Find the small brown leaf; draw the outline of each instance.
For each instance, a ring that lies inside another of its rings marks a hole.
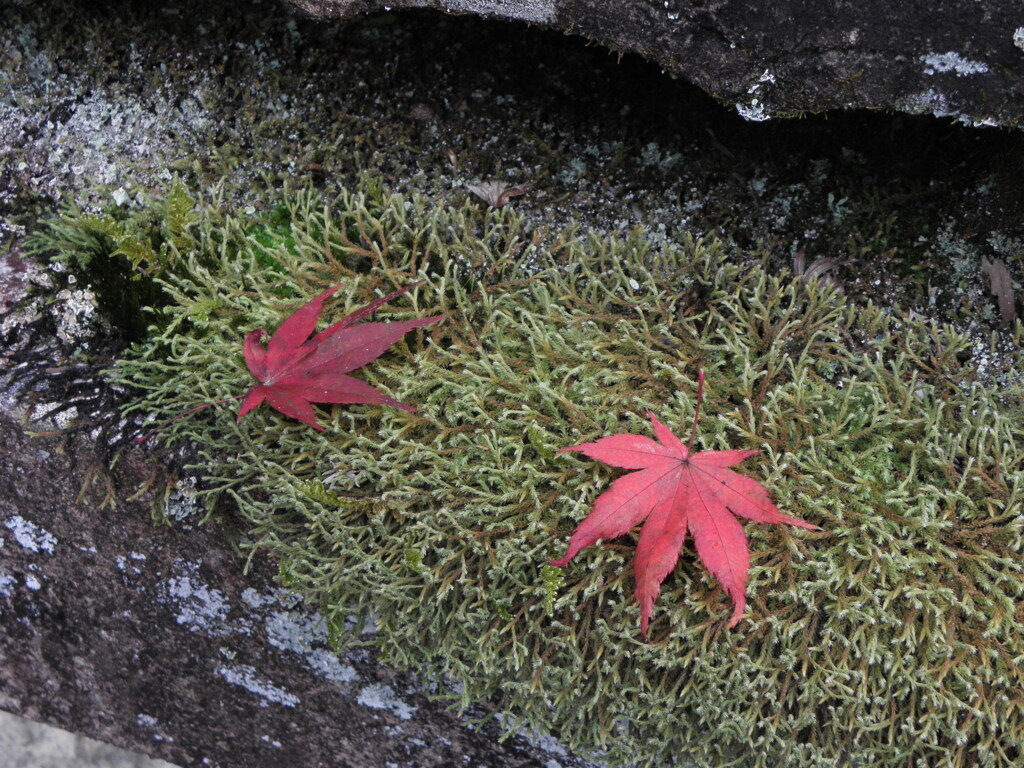
[[[804,249],[800,248],[794,256],[793,261],[793,272],[800,280],[805,282],[815,278],[821,279],[834,287],[839,293],[843,293],[843,284],[834,273],[841,267],[849,263],[849,260],[838,260],[831,257],[820,257],[807,266]]]
[[[435,122],[437,119],[436,111],[429,104],[421,103],[416,103],[410,110],[409,115],[415,120],[426,123]]]
[[[534,186],[529,183],[514,186],[498,181],[483,181],[479,184],[465,186],[469,191],[491,207],[498,208],[504,207],[512,198],[520,196],[530,191]]]
[[[800,247],[794,255],[793,260],[793,272],[798,277],[802,276],[806,270],[806,259],[804,247]]]
[[[816,277],[823,278],[827,278],[831,272],[839,266],[839,262],[830,257],[822,257],[815,260],[806,270],[802,276],[806,281]]]
[[[991,293],[998,301],[1001,321],[1008,324],[1013,322],[1016,318],[1015,296],[1011,277],[1004,261],[999,258],[992,260],[982,256],[982,268],[989,280]]]

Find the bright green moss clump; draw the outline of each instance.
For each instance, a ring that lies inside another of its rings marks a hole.
[[[1024,761],[1024,638],[1021,501],[1024,496],[1024,420],[1019,389],[999,391],[973,383],[963,337],[867,306],[853,306],[829,288],[728,264],[716,243],[687,240],[656,249],[639,235],[620,240],[529,233],[514,214],[393,198],[368,185],[328,205],[300,195],[290,210],[290,232],[260,226],[258,241],[242,221],[207,217],[194,228],[197,244],[163,280],[170,301],[150,339],[116,369],[116,378],[145,392],[134,410],[160,420],[201,402],[243,393],[251,385],[240,354],[245,330],[276,326],[290,311],[332,283],[346,283],[325,322],[419,276],[426,283],[377,317],[392,320],[442,312],[446,322],[412,335],[359,375],[420,410],[415,415],[373,406],[321,408],[322,435],[263,407],[239,423],[225,406],[173,424],[164,437],[195,441],[211,499],[233,498],[256,538],[279,561],[284,583],[319,602],[338,633],[355,610],[374,614],[385,658],[433,676],[462,704],[492,696],[525,725],[551,731],[576,748],[604,748],[612,764],[748,766],[1008,766]],[[630,567],[634,541],[626,538],[587,550],[563,571],[545,565],[616,471],[555,450],[613,432],[648,433],[647,408],[682,433],[692,417],[696,372],[705,369],[709,385],[698,448],[762,448],[745,469],[768,487],[783,510],[822,527],[820,534],[773,526],[746,526],[753,558],[747,618],[729,632],[730,601],[687,548],[655,605],[650,644],[641,642]]]

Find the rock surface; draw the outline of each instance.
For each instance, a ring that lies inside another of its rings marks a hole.
[[[422,694],[413,679],[377,664],[371,651],[356,649],[340,660],[331,653],[319,615],[273,587],[270,566],[260,562],[248,575],[221,527],[213,526],[154,526],[142,501],[104,505],[104,483],[92,483],[79,501],[76,497],[99,460],[88,439],[29,435],[7,415],[0,417],[0,661],[0,709],[188,766],[326,766],[345,768],[451,766],[565,766],[577,764],[551,744],[552,752],[515,739],[500,745],[492,728],[473,732]],[[116,482],[134,484],[152,471],[137,457],[120,463]]]
[[[19,768],[125,768],[177,768],[168,762],[125,750],[54,727],[22,718],[0,711],[0,754],[4,755],[8,765],[15,765]]]
[[[954,118],[968,124],[1024,127],[1024,6],[1015,0],[913,0],[894,4],[887,0],[753,3],[742,0],[686,1],[682,0],[451,0],[441,3],[434,0],[288,0],[292,5],[315,18],[349,17],[381,10],[408,8],[438,8],[447,12],[522,21],[589,37],[616,51],[632,51],[693,82],[752,122],[835,109],[876,108]]]

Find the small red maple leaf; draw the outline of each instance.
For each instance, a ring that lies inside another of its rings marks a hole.
[[[265,401],[278,411],[322,431],[313,411],[311,403],[366,403],[385,404],[411,412],[416,409],[384,395],[369,384],[346,374],[377,358],[407,332],[442,319],[441,315],[415,320],[390,323],[371,322],[353,325],[376,309],[421,283],[413,283],[371,303],[348,315],[310,339],[325,300],[335,293],[340,285],[325,291],[289,316],[270,337],[265,348],[261,344],[268,331],[260,328],[247,334],[243,346],[243,353],[248,369],[260,383],[246,393],[198,406],[167,420],[134,442],[143,443],[165,426],[183,417],[211,407],[242,398],[238,420]]]
[[[408,411],[417,410],[385,395],[370,385],[347,374],[377,358],[408,332],[440,320],[441,316],[392,323],[370,322],[354,325],[378,308],[420,283],[415,283],[376,300],[348,315],[310,339],[325,300],[338,290],[339,286],[326,290],[289,316],[270,337],[264,349],[261,342],[268,332],[264,329],[255,330],[246,335],[243,350],[248,369],[260,383],[249,390],[242,401],[238,415],[238,420],[265,401],[273,408],[318,430],[324,429],[316,421],[311,403],[365,403],[384,404]]]
[[[641,607],[641,631],[644,637],[661,584],[674,567],[688,530],[693,536],[698,557],[724,587],[735,603],[729,627],[737,625],[746,607],[746,589],[750,562],[746,538],[735,515],[760,523],[784,523],[815,531],[818,527],[779,512],[761,483],[727,469],[760,451],[738,450],[691,452],[702,396],[704,373],[699,372],[697,404],[689,445],[685,445],[648,410],[657,441],[641,435],[618,434],[559,450],[580,453],[615,467],[639,470],[616,479],[610,488],[597,498],[589,514],[572,534],[565,557],[550,564],[564,567],[579,551],[599,540],[621,536],[645,519],[634,556],[635,595]]]

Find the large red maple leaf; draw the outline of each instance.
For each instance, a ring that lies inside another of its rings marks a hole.
[[[618,434],[558,451],[578,452],[612,466],[639,471],[622,476],[597,498],[589,514],[571,535],[566,556],[550,564],[561,567],[567,564],[579,551],[601,539],[620,537],[644,520],[634,558],[635,593],[641,609],[641,632],[645,637],[659,587],[675,565],[688,531],[693,537],[698,556],[734,600],[734,609],[729,626],[734,627],[744,614],[750,559],[743,529],[734,515],[760,523],[784,523],[816,531],[818,527],[779,512],[761,483],[727,469],[760,451],[754,450],[732,450],[691,453],[701,401],[704,373],[699,374],[697,404],[689,445],[685,445],[649,411],[657,441],[636,434]]]
[[[340,287],[328,289],[296,311],[281,324],[263,348],[262,339],[268,335],[265,329],[254,330],[245,337],[243,352],[248,369],[260,383],[249,390],[241,403],[238,420],[265,401],[273,408],[318,430],[323,430],[316,420],[311,403],[367,403],[384,404],[410,411],[415,409],[383,394],[370,385],[347,374],[377,358],[409,331],[440,320],[442,315],[393,323],[370,322],[354,325],[383,305],[414,287],[416,283],[376,300],[336,322],[310,339],[325,300],[335,293]]]

